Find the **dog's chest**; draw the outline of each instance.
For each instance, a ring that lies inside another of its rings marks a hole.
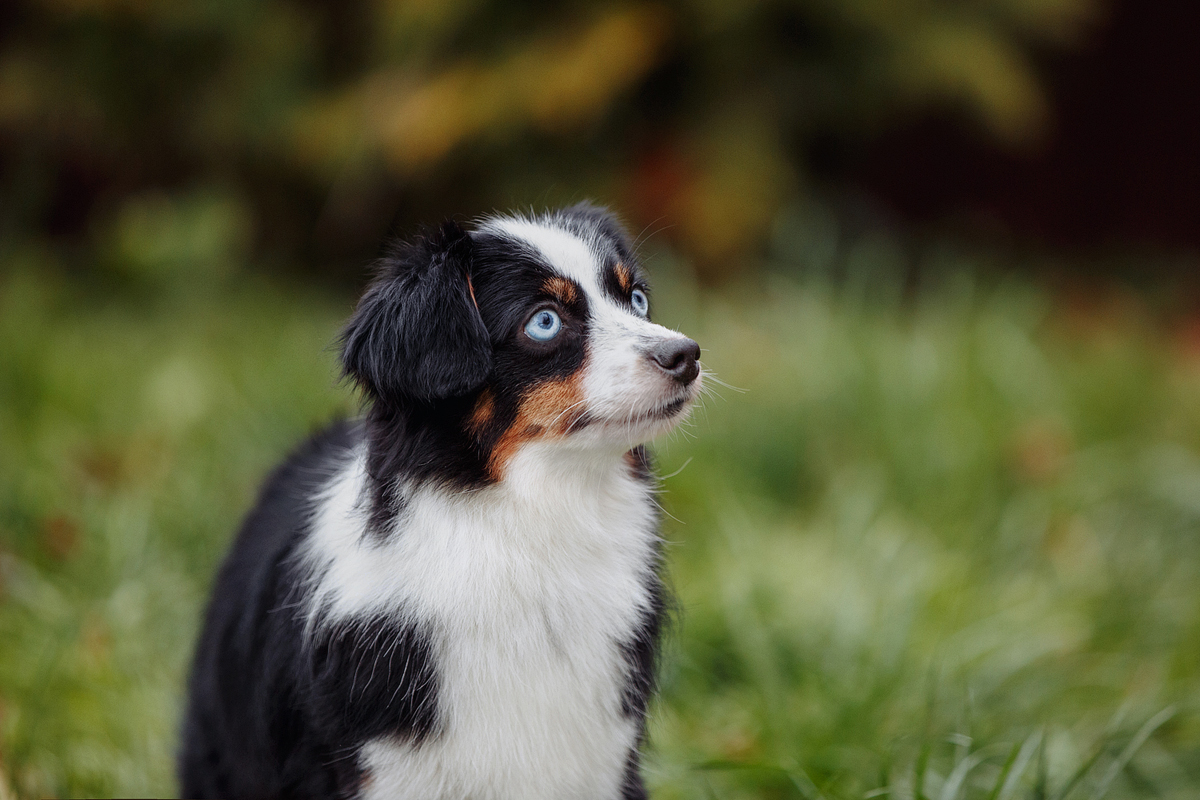
[[[459,497],[433,491],[413,492],[397,530],[385,544],[334,547],[318,592],[337,617],[384,611],[415,619],[429,631],[437,676],[438,731],[418,744],[383,738],[367,743],[359,757],[366,776],[362,795],[369,798],[617,798],[630,752],[637,743],[639,722],[621,707],[630,669],[623,652],[650,611],[655,539],[651,500],[644,485],[619,477],[600,486],[546,484],[541,492],[518,497],[497,488]]]

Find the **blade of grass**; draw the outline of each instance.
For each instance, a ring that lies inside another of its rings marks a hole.
[[[931,751],[931,745],[927,738],[922,744],[918,758],[915,772],[914,783],[914,797],[918,800],[929,800],[925,794],[924,789],[925,780]]]
[[[1176,706],[1168,706],[1145,723],[1137,732],[1131,740],[1105,772],[1092,795],[1092,800],[1101,800],[1107,792],[1116,776],[1127,766],[1133,757],[1155,731],[1176,714]]]
[[[1011,759],[1006,765],[1006,771],[997,782],[997,786],[989,800],[1006,800],[1014,794],[1018,783],[1034,754],[1044,740],[1043,731],[1034,731],[1021,745],[1019,751],[1015,751],[1015,760]]]
[[[1055,795],[1055,800],[1065,800],[1068,796],[1098,761],[1107,749],[1107,745],[1112,740],[1108,737],[1104,737],[1093,753],[1072,775],[1057,795]]]
[[[957,800],[968,775],[974,768],[987,759],[999,749],[995,746],[984,747],[965,757],[958,763],[948,777],[939,796],[939,800]]]
[[[991,792],[988,796],[987,800],[997,800],[1001,791],[1002,787],[1007,781],[1007,777],[1011,772],[1022,746],[1014,744],[1011,748],[1009,755],[1002,766],[1001,771]]]
[[[1074,789],[1091,770],[1104,754],[1129,710],[1129,705],[1127,701],[1117,711],[1106,727],[1093,753],[1072,775],[1059,793],[1055,796],[1055,800],[1065,800]]]
[[[914,800],[929,800],[925,793],[924,787],[932,748],[932,736],[933,722],[937,696],[937,685],[935,669],[931,664],[926,679],[927,683],[926,692],[926,715],[924,729],[924,733],[916,767],[914,783]]]
[[[864,794],[864,800],[868,800],[879,797],[891,797],[892,793],[891,780],[892,762],[890,753],[883,753],[881,759],[878,779],[879,787],[869,791]]]
[[[823,794],[803,769],[797,765],[785,769],[789,778],[793,784],[802,795],[809,800],[826,800]]]
[[[1046,755],[1046,745],[1047,737],[1043,736],[1039,744],[1038,751],[1038,759],[1037,778],[1033,795],[1033,800],[1045,800],[1048,796],[1048,765]]]

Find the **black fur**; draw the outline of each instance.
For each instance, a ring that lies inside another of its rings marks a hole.
[[[646,735],[646,718],[651,698],[657,686],[658,658],[669,615],[669,602],[668,591],[660,576],[661,566],[661,552],[657,552],[655,564],[649,574],[647,588],[651,598],[651,604],[631,638],[620,646],[627,665],[627,676],[622,698],[622,712],[639,722],[638,747],[631,751],[622,793],[622,800],[644,800],[648,796],[640,771],[640,746],[644,744]],[[642,447],[642,457],[637,460],[638,465],[649,469],[649,461]]]
[[[588,202],[582,202],[561,211],[555,216],[564,227],[581,236],[594,238],[603,247],[610,249],[615,261],[620,261],[632,266],[636,263],[633,246],[619,221],[606,209]]]
[[[623,643],[621,648],[628,666],[628,680],[622,699],[622,710],[628,716],[643,719],[656,686],[657,655],[666,615],[666,602],[663,588],[657,578],[657,569],[649,587],[653,603],[641,621],[633,638]]]
[[[369,618],[319,626],[304,660],[310,689],[310,707],[315,726],[330,732],[335,740],[351,745],[384,735],[398,736],[417,742],[434,733],[437,719],[436,674],[428,635],[414,624],[376,615]]]
[[[626,766],[626,771],[622,788],[621,800],[647,800],[648,795],[640,769],[640,751],[635,748],[630,751]]]
[[[465,394],[481,386],[492,368],[487,331],[474,300],[470,283],[472,249],[470,237],[453,222],[446,222],[438,232],[413,244],[397,244],[383,261],[380,278],[374,282],[363,297],[343,336],[343,360],[346,370],[375,397],[391,402],[404,399],[428,402]]]
[[[357,779],[356,764],[341,757],[341,742],[314,723],[313,701],[317,698],[302,646],[301,623],[293,611],[300,598],[292,568],[294,551],[308,527],[306,499],[330,478],[360,434],[354,427],[341,422],[307,443],[270,477],[216,579],[189,686],[189,704],[185,718],[180,769],[183,797],[327,798],[350,793]]]

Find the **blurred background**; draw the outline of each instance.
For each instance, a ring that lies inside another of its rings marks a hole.
[[[52,796],[169,796],[183,681],[210,579],[263,474],[303,436],[358,405],[335,371],[333,345],[384,237],[443,219],[593,200],[616,209],[637,239],[653,280],[655,318],[696,338],[719,382],[689,426],[657,446],[678,614],[652,719],[648,778],[656,797],[968,800],[1200,797],[1200,360],[1200,8],[1188,0],[704,0],[539,3],[526,0],[10,0],[0,5],[0,800]]]

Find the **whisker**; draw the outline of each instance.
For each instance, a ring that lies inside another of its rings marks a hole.
[[[638,404],[636,400],[631,402],[630,409],[624,424],[628,447],[631,449],[634,445],[634,429],[633,424]]]
[[[718,378],[712,371],[706,370],[704,373],[706,383],[710,381],[726,388],[742,393],[746,393],[748,390],[730,384]]]
[[[651,496],[651,501],[665,516],[669,517],[673,520],[682,525],[686,525],[686,522],[673,515],[662,506],[654,496]]]
[[[553,419],[548,427],[553,427],[561,418],[565,414],[577,406],[587,401],[585,397],[568,406],[564,409]],[[568,426],[568,431],[569,433],[570,426]],[[571,423],[573,426],[574,422]]]
[[[649,222],[635,239],[633,245],[634,252],[640,256],[641,246],[652,237],[666,230],[670,229],[675,226],[669,223],[656,228],[652,232],[651,228],[653,228],[665,219],[665,214]]]
[[[693,457],[689,457],[678,469],[668,475],[660,476],[659,480],[666,480],[674,477],[678,475],[693,461]]]

